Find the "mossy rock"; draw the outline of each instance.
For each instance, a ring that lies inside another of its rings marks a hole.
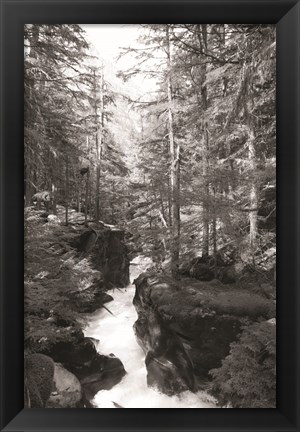
[[[54,363],[51,357],[37,353],[36,354],[32,354],[25,358],[25,392],[27,396],[25,400],[25,407],[32,408],[44,408],[48,400],[52,390],[54,371]]]
[[[81,386],[79,380],[72,373],[67,370],[59,363],[55,363],[54,375],[53,382],[53,387],[52,392],[48,400],[46,407],[49,408],[75,408],[80,407],[82,398]]]
[[[241,330],[242,325],[263,319],[268,319],[275,316],[275,303],[261,295],[239,288],[237,284],[231,285],[225,285],[217,280],[206,282],[196,281],[190,278],[184,278],[178,281],[166,276],[145,273],[136,278],[136,293],[133,302],[137,310],[139,318],[135,326],[137,336],[145,350],[149,350],[149,327],[151,331],[151,310],[156,310],[165,325],[175,332],[188,351],[193,363],[195,374],[201,378],[206,377],[210,369],[220,367],[222,361],[229,353],[231,343],[236,340]]]

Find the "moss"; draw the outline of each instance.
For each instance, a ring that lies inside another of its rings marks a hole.
[[[25,380],[26,392],[29,396],[30,406],[32,408],[40,408],[45,407],[50,395],[52,390],[54,371],[54,364],[53,360],[49,357],[41,354],[36,353],[29,356],[25,359]]]
[[[275,308],[274,304],[266,299],[259,295],[235,289],[230,291],[220,292],[217,297],[213,299],[209,299],[206,304],[220,314],[228,314],[238,316],[247,316],[253,318],[261,316],[268,318],[274,316],[275,312]]]
[[[168,279],[152,284],[149,294],[153,303],[164,313],[177,319],[189,319],[190,316],[207,317],[215,314],[222,315],[232,315],[236,317],[249,317],[253,319],[260,317],[270,318],[275,316],[275,303],[260,295],[239,288],[235,285],[231,286],[224,286],[219,281],[204,282],[194,282],[189,279],[184,279],[178,282]]]

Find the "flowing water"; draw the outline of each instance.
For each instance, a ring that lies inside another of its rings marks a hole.
[[[89,316],[88,325],[85,331],[85,336],[94,338],[100,341],[96,348],[102,354],[113,354],[121,360],[127,373],[120,382],[111,389],[99,391],[95,396],[93,402],[98,408],[115,408],[116,404],[126,408],[215,408],[215,400],[205,392],[200,391],[195,394],[189,391],[171,397],[147,386],[147,372],[145,364],[145,355],[142,349],[138,344],[132,327],[137,318],[137,314],[132,302],[136,288],[131,282],[151,264],[147,258],[138,257],[131,263],[130,272],[131,283],[127,288],[113,289],[108,292],[115,300],[106,305],[113,314],[113,316],[103,308]]]

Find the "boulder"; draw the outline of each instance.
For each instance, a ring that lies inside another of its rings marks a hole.
[[[232,284],[236,282],[237,277],[236,272],[234,266],[220,266],[222,267],[218,267],[215,272],[215,278],[217,279],[224,284]]]
[[[59,363],[55,363],[54,375],[53,382],[53,389],[51,394],[46,405],[47,408],[76,408],[82,406],[82,397],[81,386],[79,380],[72,373],[67,370]]]
[[[184,361],[182,364],[181,370],[179,370],[174,361],[168,360],[165,355],[158,356],[156,353],[150,350],[146,356],[145,362],[147,370],[147,385],[150,387],[156,388],[163,393],[171,396],[187,390],[195,391],[195,380],[191,366],[189,363],[186,369],[184,369]],[[176,364],[180,365],[180,361],[176,360]]]
[[[209,369],[220,367],[222,361],[229,353],[230,345],[237,337],[246,321],[252,322],[257,320],[261,317],[268,319],[275,315],[275,306],[273,302],[260,295],[240,289],[234,285],[223,285],[220,281],[202,282],[187,278],[175,281],[170,277],[145,273],[136,278],[136,293],[134,299],[134,304],[138,313],[138,319],[135,325],[135,330],[138,341],[147,354],[147,368],[150,382],[158,381],[158,387],[163,388],[165,392],[173,392],[175,384],[171,384],[169,376],[178,376],[177,388],[183,388],[182,380],[189,389],[193,388],[193,374],[202,379],[207,379]],[[169,388],[164,384],[159,383],[169,381]]]
[[[151,298],[149,287],[146,282],[139,277],[136,282],[137,290],[133,302],[138,312],[139,317],[134,326],[135,333],[139,343],[146,353],[147,381],[149,386],[158,388],[163,393],[170,395],[187,390],[195,391],[196,387],[193,369],[193,365],[180,339],[155,308]]]
[[[102,273],[105,285],[109,285],[111,287],[126,287],[129,283],[129,266],[128,251],[124,239],[125,234],[123,230],[117,228],[117,227],[99,222],[91,228],[84,230],[81,235],[77,247],[78,251],[84,254],[88,253],[94,268]]]
[[[211,256],[203,257],[188,258],[184,259],[179,268],[179,273],[183,276],[191,277],[201,281],[210,281],[214,279],[218,279],[224,284],[231,284],[236,281],[237,277],[233,263],[229,258],[225,259],[221,253],[217,253]]]
[[[53,214],[49,214],[47,218],[48,223],[55,225],[59,225],[60,224],[60,220],[59,220],[58,216],[57,216]]]
[[[48,347],[47,352],[57,362],[62,363],[63,367],[76,376],[81,383],[84,400],[90,402],[96,393],[102,389],[109,389],[120,381],[126,372],[121,361],[113,355],[109,356],[102,355],[98,353],[95,347],[95,340],[90,338],[84,337],[82,331],[78,331],[70,340],[66,340],[54,343]]]
[[[51,393],[54,373],[54,363],[51,357],[39,353],[35,353],[25,357],[25,367],[24,376],[25,374],[24,393],[25,407],[32,408],[44,408],[48,400]]]
[[[214,273],[212,269],[210,268],[208,264],[201,262],[200,258],[193,263],[189,271],[190,276],[201,281],[209,281],[213,279],[214,279]]]
[[[85,397],[89,401],[91,401],[97,392],[101,390],[108,390],[121,381],[126,372],[122,363],[119,359],[112,354],[110,356],[106,356],[98,354],[89,365],[87,365],[77,372],[81,382]]]

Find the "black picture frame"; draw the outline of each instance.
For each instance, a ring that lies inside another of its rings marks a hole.
[[[300,354],[299,331],[299,220],[300,151],[299,144],[300,10],[299,0],[191,0],[134,1],[66,0],[62,1],[12,0],[0,0],[1,8],[1,233],[1,431],[139,431],[223,431],[227,430],[290,432],[299,431],[300,384],[299,379]],[[278,315],[278,385],[276,409],[157,409],[156,410],[138,409],[113,410],[109,409],[23,409],[23,402],[23,184],[23,25],[29,23],[152,23],[158,22],[217,23],[276,23],[277,31],[277,175],[278,253],[277,257]]]

